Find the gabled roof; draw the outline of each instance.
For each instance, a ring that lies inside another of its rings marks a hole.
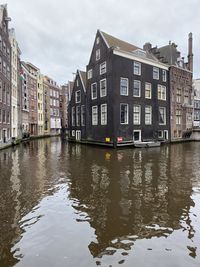
[[[113,47],[119,48],[121,50],[129,52],[132,52],[137,49],[141,49],[140,48],[129,43],[119,39],[104,32],[99,30],[100,33],[102,37],[106,43],[108,47],[108,48]]]
[[[119,39],[104,32],[99,30],[99,32],[107,46],[109,48],[113,47],[115,50],[119,50],[125,52],[127,52],[133,54],[138,57],[153,60],[157,62],[159,62],[157,58],[151,53],[140,48],[134,45]]]

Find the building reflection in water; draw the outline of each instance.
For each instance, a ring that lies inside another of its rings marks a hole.
[[[71,168],[71,180],[70,195],[71,199],[75,199],[74,208],[79,211],[87,214],[86,219],[95,230],[96,240],[92,240],[88,247],[92,255],[98,259],[97,264],[100,264],[101,258],[105,255],[112,255],[119,249],[126,251],[121,255],[126,255],[128,250],[134,247],[134,241],[141,239],[149,239],[153,237],[168,237],[174,230],[183,229],[188,232],[188,238],[191,240],[194,234],[194,230],[189,217],[189,210],[194,204],[191,198],[192,192],[192,184],[191,180],[192,174],[191,164],[192,160],[188,147],[188,154],[183,145],[169,146],[146,150],[132,149],[124,150],[110,150],[98,148],[88,149],[76,145],[72,147],[69,152],[75,163]],[[195,247],[190,247],[191,256],[195,257]],[[81,149],[81,158],[79,149]]]
[[[195,184],[199,185],[199,171],[200,167],[199,156],[199,150],[192,144],[181,144],[149,149],[133,149],[119,150],[62,143],[56,139],[46,139],[32,142],[14,149],[5,150],[0,153],[0,216],[1,220],[0,235],[0,266],[14,266],[22,256],[15,245],[23,236],[26,229],[23,225],[30,226],[36,223],[42,217],[34,218],[34,209],[39,208],[40,202],[45,196],[54,194],[59,184],[67,184],[69,196],[69,200],[65,208],[72,203],[74,210],[74,216],[78,225],[86,221],[95,233],[95,237],[89,237],[88,246],[91,255],[95,258],[96,264],[101,264],[107,255],[116,255],[118,251],[125,257],[135,249],[137,240],[145,240],[157,237],[171,237],[175,231],[181,229],[187,234],[187,244],[186,248],[190,256],[195,258],[197,254],[197,244],[199,240],[196,236],[197,227],[192,219],[194,206],[194,192]],[[81,237],[74,235],[75,240],[67,240],[66,243],[81,242]],[[62,236],[68,237],[67,232],[61,233]],[[124,263],[124,258],[120,263]]]

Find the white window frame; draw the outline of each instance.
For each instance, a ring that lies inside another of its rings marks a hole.
[[[87,76],[88,80],[92,78],[93,74],[93,70],[91,69],[89,69],[87,73]]]
[[[100,37],[97,37],[96,40],[96,44],[99,44],[100,40]]]
[[[92,83],[91,86],[91,98],[92,100],[97,99],[97,83],[95,82],[96,83]],[[93,89],[94,84],[96,87],[96,96],[94,96]]]
[[[71,113],[72,111],[71,116],[72,125],[74,128],[75,124],[76,117],[75,110],[75,105],[74,107],[73,105],[72,109]],[[51,107],[51,115],[53,115],[53,110]]]
[[[107,72],[107,63],[105,60],[104,62],[100,64],[100,75],[101,75]]]
[[[86,114],[85,105],[81,105],[81,126],[85,126],[85,122],[86,120],[85,116]]]
[[[135,104],[134,103],[133,108],[133,125],[140,125],[141,123],[141,105]],[[139,119],[137,123],[135,120],[134,119],[135,119],[134,115],[139,113]],[[139,112],[137,111],[138,112],[134,111],[134,108],[139,108]]]
[[[96,52],[96,61],[100,60],[100,49],[97,49]]]
[[[153,79],[155,80],[159,80],[159,68],[157,67],[153,67]]]
[[[75,137],[75,130],[72,130],[72,137]]]
[[[139,80],[134,80],[133,83],[133,97],[141,97],[141,81]],[[137,82],[139,85],[139,95],[134,95],[135,82]]]
[[[141,63],[137,61],[134,61],[133,66],[133,74],[136,75],[140,76],[141,74]],[[137,68],[138,71],[136,71]]]
[[[79,127],[81,123],[80,118],[80,114],[81,116],[80,112],[81,114],[80,106],[76,106],[76,126]]]
[[[107,104],[102,104],[101,107],[101,125],[107,125]],[[103,108],[105,108],[104,114],[103,112]]]
[[[165,86],[158,84],[157,89],[157,94],[158,100],[162,100],[166,101],[166,86]]]
[[[147,105],[146,107],[145,105],[145,125],[152,125],[152,106]],[[146,115],[149,114],[150,114],[150,120],[147,121]],[[146,113],[146,108],[150,108],[151,113],[150,111],[150,113]]]
[[[163,130],[159,130],[158,133],[158,138],[159,138],[163,139],[164,137],[164,131]],[[161,136],[160,134],[161,132]]]
[[[166,70],[162,70],[162,81],[165,82],[167,81],[167,71]]]
[[[94,126],[98,125],[98,106],[96,105],[97,106],[92,106],[92,125]],[[94,115],[94,110],[96,110],[96,112]]]
[[[104,97],[107,96],[107,79],[104,79],[100,80],[100,97]],[[102,92],[102,83],[105,82],[105,94],[102,94],[103,90]]]
[[[128,96],[129,94],[129,79],[127,78],[120,77],[120,95],[123,96]],[[127,93],[125,94],[122,93],[122,89],[121,84],[122,80],[126,80],[127,82]]]
[[[160,115],[160,110],[163,109],[164,111],[163,115],[164,113],[164,121],[162,124],[160,121],[160,116],[159,119],[159,125],[166,125],[166,107],[159,107],[159,117]]]
[[[123,125],[128,125],[129,123],[129,105],[126,103],[120,103],[120,124]],[[127,111],[126,118],[125,122],[121,122],[121,109],[122,105],[128,106],[127,107]]]
[[[147,82],[145,83],[145,98],[147,99],[151,99],[152,97],[152,84]],[[146,93],[149,92],[150,92],[150,96],[147,96]],[[149,87],[147,91],[147,87],[146,86],[150,86],[150,90],[149,91]]]
[[[75,103],[80,103],[81,101],[81,91],[79,90],[75,92]],[[78,93],[80,93],[80,100],[78,102],[77,97]]]

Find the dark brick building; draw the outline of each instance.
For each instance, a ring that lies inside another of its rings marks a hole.
[[[69,104],[69,112],[68,117],[69,115],[70,129],[70,139],[76,141],[84,141],[87,139],[86,126],[86,72],[80,71],[78,70],[74,81],[73,88],[71,94],[71,100]]]
[[[87,141],[92,143],[105,144],[113,146],[118,146],[132,144],[137,141],[164,140],[168,140],[170,128],[169,125],[169,95],[168,72],[168,66],[160,62],[155,56],[148,52],[131,44],[118,39],[98,30],[95,40],[89,63],[87,67],[87,88],[86,93],[87,97]]]

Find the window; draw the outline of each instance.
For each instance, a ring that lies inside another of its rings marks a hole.
[[[2,102],[2,92],[3,94],[2,89],[2,81],[0,79],[0,102]]]
[[[176,110],[176,123],[177,125],[181,125],[181,121],[182,115],[181,114],[181,110]]]
[[[77,106],[76,109],[76,126],[80,126],[80,106]]]
[[[100,40],[100,38],[98,36],[96,39],[96,44],[99,44]]]
[[[161,131],[158,131],[158,138],[163,138],[164,136],[164,135],[163,131],[159,130]]]
[[[2,121],[2,110],[0,108],[0,124]]]
[[[166,70],[162,70],[162,81],[165,82],[167,81],[167,74]]]
[[[2,73],[2,57],[0,55],[0,70]]]
[[[101,107],[101,125],[107,125],[107,104],[102,104]]]
[[[98,107],[97,106],[93,106],[92,109],[92,125],[98,125]]]
[[[128,104],[120,104],[120,123],[123,124],[128,124]]]
[[[91,98],[92,100],[97,98],[97,83],[93,83],[91,86]]]
[[[181,103],[181,89],[177,89],[176,100],[177,103]]]
[[[161,100],[166,100],[166,87],[161,85],[158,85],[158,99]]]
[[[76,101],[75,99],[76,103],[80,103],[81,101],[81,94],[80,90],[78,91],[76,91],[75,96]]]
[[[139,105],[134,105],[133,108],[133,124],[136,125],[140,125],[141,111],[141,106]]]
[[[121,78],[120,81],[120,95],[128,96],[128,78]]]
[[[72,107],[72,126],[75,126],[75,107]]]
[[[145,98],[151,99],[151,84],[149,83],[145,83]]]
[[[6,123],[6,112],[7,111],[3,110],[2,115],[2,122],[5,123]]]
[[[152,123],[152,107],[150,106],[145,106],[145,124],[147,125],[151,125]]]
[[[159,124],[162,125],[166,125],[166,108],[164,107],[159,107]]]
[[[106,79],[102,79],[104,80],[100,80],[100,97],[105,97],[107,94],[107,86]]]
[[[10,113],[11,112],[7,111],[7,124],[10,124]]]
[[[159,68],[155,67],[153,67],[153,79],[159,80]]]
[[[135,75],[141,75],[141,63],[134,61],[134,65],[133,63],[134,67],[133,65],[134,69],[133,71]]]
[[[104,74],[105,72],[106,74],[106,62],[104,62],[100,64],[100,75]]]
[[[90,79],[92,78],[92,69],[88,70],[87,75],[89,80]]]
[[[78,88],[79,85],[79,80],[77,78],[76,84]]]
[[[84,126],[85,126],[85,105],[82,105],[81,108],[81,125]]]
[[[141,82],[138,80],[134,80],[133,91],[133,96],[136,97],[140,97],[141,95]]]
[[[96,52],[96,60],[97,62],[100,58],[100,49],[97,49]]]
[[[75,130],[72,130],[72,137],[76,136],[75,135]]]

